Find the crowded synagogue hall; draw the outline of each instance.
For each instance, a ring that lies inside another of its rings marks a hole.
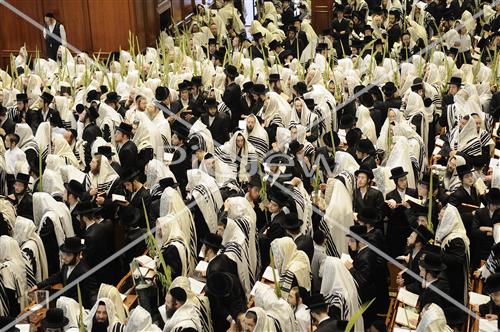
[[[2,40],[17,38],[15,47],[2,46],[0,77],[0,331],[155,332],[270,332],[500,331],[500,0],[239,0],[193,1],[187,12],[171,14],[182,1],[123,1],[131,16],[103,18],[99,27],[93,12],[98,1],[60,1],[47,12],[49,1],[34,1],[39,17],[23,13],[21,1],[0,1],[0,17],[15,17],[15,25],[2,23]],[[108,30],[129,36],[106,53],[98,49]],[[90,40],[95,47],[79,48],[77,38]],[[158,29],[138,38],[134,28]],[[83,14],[66,6],[82,2]],[[20,39],[28,26],[30,42]],[[140,24],[129,17],[145,15]],[[75,25],[88,33],[75,34]],[[105,0],[102,8],[117,5]],[[168,2],[165,16],[160,5]],[[149,24],[150,14],[158,24]]]

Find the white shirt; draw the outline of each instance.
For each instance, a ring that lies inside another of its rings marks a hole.
[[[295,317],[297,322],[299,332],[307,332],[309,331],[311,322],[310,321],[310,314],[309,310],[306,305],[302,303],[297,306],[297,309],[295,313]]]
[[[11,174],[14,175],[15,173],[15,165],[17,161],[28,164],[26,157],[25,152],[16,146],[16,147],[12,149],[8,149],[5,153],[6,171],[7,174]]]
[[[66,34],[64,26],[61,23],[60,25],[60,37],[62,46],[66,47],[67,45]],[[45,27],[43,31],[43,35],[44,39],[47,39],[47,33],[48,35],[47,27]],[[52,33],[55,27],[55,23],[48,26],[50,33]]]
[[[67,275],[66,273],[66,278],[69,278],[70,275],[75,268],[76,267],[76,263],[75,265],[68,266]]]

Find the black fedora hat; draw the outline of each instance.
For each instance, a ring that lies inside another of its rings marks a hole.
[[[308,92],[308,90],[307,86],[305,82],[300,81],[293,85],[293,90],[297,92],[297,94],[302,95]]]
[[[365,238],[367,233],[367,227],[364,225],[354,225],[349,227],[349,232],[345,235],[348,237],[355,237],[352,235],[357,235],[361,237],[361,238]]]
[[[415,92],[417,92],[419,90],[424,89],[423,81],[422,78],[418,77],[414,79],[411,86],[411,90]]]
[[[252,35],[254,41],[258,41],[259,39],[263,38],[263,36],[261,32],[258,32]]]
[[[500,205],[500,190],[497,188],[491,188],[485,196],[487,202],[490,204]]]
[[[198,87],[203,85],[202,82],[202,77],[200,76],[194,76],[191,78],[191,82],[192,86],[198,86]]]
[[[108,92],[106,95],[105,103],[116,102],[118,102],[120,100],[120,96],[114,91],[110,91],[112,92]]]
[[[288,198],[286,194],[282,191],[278,189],[271,188],[268,192],[268,201],[273,202],[279,206],[282,207],[286,206],[288,202]]]
[[[81,201],[76,205],[74,210],[76,214],[85,215],[93,214],[100,211],[101,207],[97,206],[97,204],[89,198]]]
[[[166,177],[162,179],[160,179],[159,183],[160,187],[165,188],[169,187],[174,189],[178,187],[180,185],[171,177]]]
[[[129,124],[125,122],[121,122],[120,125],[115,129],[130,136],[132,133],[133,127]]]
[[[305,303],[309,310],[312,310],[318,308],[323,308],[328,306],[323,295],[320,293],[316,293],[318,294],[314,294],[308,297],[306,303]]]
[[[190,81],[186,80],[182,81],[182,82],[178,84],[178,90],[181,91],[188,90],[190,89],[192,84],[191,83]]]
[[[69,194],[71,194],[77,197],[81,197],[84,192],[85,192],[85,188],[82,183],[79,182],[79,181],[72,179],[69,183],[65,183],[64,186]]]
[[[293,140],[289,145],[289,150],[290,154],[294,155],[298,152],[302,150],[304,147],[305,146],[296,140]]]
[[[361,153],[366,153],[370,155],[374,154],[376,151],[372,142],[368,139],[363,139],[359,140],[356,146],[356,151],[363,152]]]
[[[19,93],[21,94],[16,94],[16,101],[19,102],[27,102],[29,99],[26,93]]]
[[[323,143],[327,146],[331,148],[333,147],[332,144],[332,135],[333,137],[333,143],[335,146],[335,147],[339,146],[341,142],[337,132],[333,131],[332,131],[325,133],[322,137]]]
[[[172,134],[175,134],[178,138],[184,140],[185,142],[188,138],[189,134],[189,130],[183,125],[177,122],[174,122],[173,126],[172,124]]]
[[[378,211],[376,208],[370,207],[364,207],[357,216],[357,219],[365,224],[369,224],[371,225],[375,224],[380,221],[379,220],[379,216]]]
[[[489,276],[486,280],[486,292],[489,294],[494,293],[500,291],[500,273],[496,273],[494,274]]]
[[[387,96],[390,96],[396,93],[397,89],[396,85],[392,82],[388,81],[390,82],[386,82],[382,88],[383,93]]]
[[[60,247],[60,251],[68,253],[78,253],[84,250],[86,247],[84,244],[84,240],[79,237],[75,236],[73,237],[67,237],[64,242]]]
[[[23,173],[18,173],[16,177],[15,182],[19,182],[25,184],[25,185],[29,184],[30,178],[31,177],[27,174]]]
[[[99,146],[96,153],[95,154],[96,156],[100,155],[104,156],[109,159],[110,158],[115,154],[112,150],[111,147],[112,146],[105,145],[101,145],[103,146]]]
[[[64,316],[64,311],[60,308],[51,308],[46,311],[45,318],[42,320],[41,325],[42,329],[47,329],[53,328],[51,329],[59,328],[63,328],[69,323],[69,319],[68,318]]]
[[[158,86],[155,91],[155,99],[159,101],[165,100],[169,96],[170,92],[168,88],[163,86]]]
[[[428,217],[428,207],[419,205],[418,204],[410,203],[412,212],[418,217]]]
[[[265,163],[271,165],[281,165],[286,164],[288,160],[287,157],[283,154],[279,152],[271,152],[273,153],[268,154],[265,159]]]
[[[396,180],[405,176],[409,173],[407,172],[405,172],[403,168],[404,167],[399,166],[394,168],[390,169],[391,173],[390,179],[395,180]]]
[[[205,235],[205,237],[200,241],[206,246],[212,248],[217,249],[217,250],[222,248],[222,237],[219,235],[215,233],[209,233]]]
[[[138,170],[131,168],[125,168],[125,169],[122,176],[121,177],[121,181],[122,183],[127,182],[132,182],[139,176],[141,172]]]
[[[441,271],[446,269],[446,265],[442,261],[442,256],[441,247],[433,245],[427,245],[424,249],[424,256],[422,260],[420,260],[419,265],[426,270],[431,271]]]
[[[77,104],[75,107],[75,111],[79,114],[81,114],[84,110],[85,112],[85,106],[82,104]]]
[[[206,98],[203,105],[205,109],[213,108],[218,106],[218,104],[215,98],[209,97],[210,98]]]
[[[415,228],[411,228],[413,229],[411,230],[417,234],[417,239],[419,239],[421,243],[427,244],[430,240],[434,238],[434,234],[425,226],[423,225],[419,225]]]
[[[217,42],[216,38],[209,38],[208,41],[208,45],[216,45],[217,43]]]
[[[281,79],[279,74],[278,73],[274,73],[269,75],[269,82],[277,82],[281,80],[279,79]]]
[[[208,276],[206,284],[206,290],[208,294],[219,297],[224,298],[230,295],[233,287],[233,280],[231,274],[224,272],[214,272]]]
[[[363,41],[358,39],[352,39],[351,43],[351,47],[353,48],[362,49],[364,45],[363,46]]]
[[[462,79],[459,77],[453,76],[455,77],[451,77],[450,81],[447,83],[450,85],[455,85],[459,87],[462,85]]]
[[[292,230],[293,229],[297,229],[301,227],[303,223],[303,221],[298,218],[297,214],[293,213],[288,213],[290,214],[285,214],[285,217],[280,224],[284,229],[288,229]]]
[[[360,174],[366,174],[371,181],[374,178],[374,174],[373,174],[372,170],[364,169],[359,169],[354,172],[355,176],[358,176]]]
[[[356,119],[353,115],[349,114],[345,114],[341,116],[339,127],[340,125],[340,129],[349,129],[356,125],[357,120]]]
[[[98,101],[100,100],[100,96],[99,92],[93,89],[88,92],[86,97],[86,101],[89,103],[93,101]]]
[[[54,97],[53,95],[48,92],[44,91],[40,97],[43,101],[47,103],[51,103],[53,101]]]
[[[91,121],[95,121],[99,116],[98,108],[94,106],[90,106],[87,110],[87,113]]]
[[[225,66],[224,70],[224,74],[232,79],[233,79],[239,76],[239,74],[237,68],[233,65],[229,64]]]
[[[294,57],[293,56],[293,52],[290,50],[285,49],[285,50],[280,53],[279,56],[279,62],[280,60],[281,64],[285,64],[286,61],[285,60],[290,56]]]
[[[248,81],[243,84],[243,88],[242,91],[244,93],[251,93],[253,89],[254,83],[252,81]]]
[[[267,87],[263,84],[254,84],[252,88],[252,93],[258,95],[264,95],[269,91]]]
[[[276,40],[272,40],[269,44],[269,49],[273,51],[279,46],[280,46],[280,42]]]
[[[429,173],[427,173],[423,175],[422,178],[420,182],[421,184],[429,186],[430,184],[430,180],[431,178]],[[439,177],[438,175],[434,174],[432,174],[433,188],[437,188],[438,187],[440,182]]]
[[[459,177],[462,177],[467,174],[470,173],[474,172],[474,171],[473,167],[469,164],[466,163],[466,164],[458,166],[456,168],[457,173]]]

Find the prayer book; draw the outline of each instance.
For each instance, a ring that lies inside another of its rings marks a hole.
[[[419,317],[419,314],[412,310],[407,308],[402,307],[398,307],[398,309],[395,320],[397,324],[401,325],[415,329],[417,325]]]
[[[416,204],[420,206],[424,206],[425,205],[423,201],[421,200],[408,195],[405,195],[405,201],[411,202]]]
[[[482,178],[477,178],[477,179],[474,184],[474,186],[479,195],[483,195],[486,193],[487,189],[487,188]]]
[[[416,308],[419,296],[409,291],[404,288],[401,288],[398,293],[397,298],[397,300],[403,303],[412,307]]]
[[[479,332],[497,332],[498,330],[498,321],[496,320],[488,320],[480,318],[479,321]]]
[[[201,272],[199,273],[205,274],[208,266],[208,263],[202,260],[197,265],[195,269],[196,272]]]
[[[135,258],[135,259],[139,264],[142,268],[143,267],[154,270],[156,267],[155,262],[151,257],[144,255],[140,256]]]
[[[469,304],[474,305],[479,305],[484,304],[490,301],[490,297],[489,296],[473,292],[469,292]]]
[[[202,282],[193,278],[190,277],[188,278],[190,283],[191,289],[194,293],[198,295],[202,294],[203,290],[205,286],[205,283]]]
[[[172,162],[173,158],[173,153],[164,153],[164,158],[163,158],[165,162],[169,162],[168,163]]]
[[[117,194],[113,194],[112,197],[112,201],[115,202],[115,201],[122,202],[127,202],[126,198],[125,197],[125,196]]]

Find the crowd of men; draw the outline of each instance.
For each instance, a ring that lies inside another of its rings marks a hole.
[[[255,19],[245,28],[241,3],[228,0],[209,8],[197,4],[191,22],[183,30],[161,31],[156,48],[119,50],[102,61],[84,53],[72,54],[61,42],[61,26],[49,12],[44,36],[51,49],[48,60],[30,57],[23,46],[8,70],[0,72],[0,324],[8,326],[45,290],[62,283],[64,291],[40,324],[45,331],[87,330],[93,331],[344,331],[349,321],[354,319],[353,331],[386,331],[385,318],[389,309],[389,284],[419,295],[417,331],[461,331],[466,320],[471,278],[482,279],[491,301],[474,309],[485,320],[498,321],[500,310],[500,171],[496,150],[500,112],[499,75],[500,3],[491,1],[453,0],[338,0],[333,3],[334,18],[328,30],[313,31],[310,1],[258,1]],[[131,308],[120,294],[129,289],[139,298]],[[396,275],[389,272],[388,263],[406,267]]]

